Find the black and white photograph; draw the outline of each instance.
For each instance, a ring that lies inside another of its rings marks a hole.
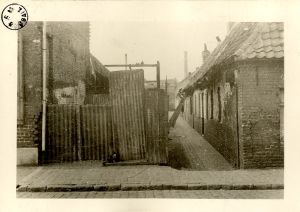
[[[97,204],[110,199],[116,207],[121,200],[131,201],[132,206],[140,201],[195,201],[216,207],[230,208],[225,205],[252,200],[264,204],[271,200],[276,212],[276,204],[287,204],[290,198],[290,187],[297,185],[290,181],[297,176],[290,173],[297,160],[287,163],[293,156],[291,144],[297,143],[286,122],[298,119],[290,113],[296,109],[296,105],[285,100],[291,100],[290,90],[297,90],[291,79],[291,68],[298,69],[290,61],[300,55],[290,42],[298,37],[288,34],[292,27],[286,11],[280,11],[279,3],[265,3],[269,8],[255,10],[257,4],[248,3],[249,13],[241,14],[247,10],[239,3],[239,9],[231,4],[196,1],[148,1],[144,3],[132,1],[76,1],[68,0],[55,3],[38,1],[31,3],[22,1],[1,3],[1,32],[5,46],[1,69],[12,81],[1,81],[2,127],[5,133],[5,125],[15,127],[2,139],[5,148],[1,148],[1,169],[13,170],[10,187],[16,202],[33,201],[43,205],[42,201],[59,201],[65,208],[69,208],[67,200],[79,204],[84,200]],[[165,211],[172,202],[162,202]],[[6,154],[15,159],[8,163]],[[159,207],[149,202],[143,206]],[[13,58],[13,63],[6,62],[8,57]],[[253,202],[252,209],[260,207]],[[9,41],[4,41],[8,37],[14,37]],[[38,205],[31,206],[38,210]],[[215,10],[216,14],[209,14]]]
[[[284,52],[284,24],[280,22],[240,22],[216,23],[212,26],[208,23],[133,23],[45,22],[29,22],[18,34],[18,108],[17,143],[17,197],[22,198],[248,198],[283,198],[284,138],[283,134]]]

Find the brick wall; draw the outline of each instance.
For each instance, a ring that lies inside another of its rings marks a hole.
[[[47,31],[49,35],[49,79],[49,87],[53,89],[50,93],[52,95],[53,103],[59,103],[60,98],[69,98],[72,102],[68,101],[67,103],[83,103],[85,96],[86,75],[90,69],[89,35],[89,26],[88,22],[47,22]],[[73,92],[67,92],[62,88],[66,88],[69,90],[73,90]]]
[[[222,154],[227,161],[230,162],[233,167],[238,167],[238,145],[237,130],[236,107],[236,90],[233,79],[226,76],[231,75],[234,71],[232,67],[231,67],[225,69],[219,70],[216,75],[212,76],[211,77],[207,87],[207,93],[208,97],[206,101],[208,100],[207,111],[205,111],[204,128],[204,136],[211,145]]]
[[[42,42],[41,44],[42,34],[41,32],[42,28],[42,24],[39,22],[29,22],[27,26],[20,31],[22,40],[22,48],[20,57],[22,57],[23,63],[22,70],[21,68],[22,73],[17,73],[23,75],[23,84],[24,106],[24,119],[30,122],[34,119],[36,115],[40,113],[41,109],[42,89],[42,61],[41,57],[42,53]]]
[[[48,82],[47,87],[49,92],[48,103],[58,103],[58,98],[55,94],[57,90],[66,91],[75,90],[73,99],[84,101],[85,87],[85,76],[90,67],[89,58],[89,26],[88,22],[47,22],[47,76]],[[40,136],[40,124],[42,104],[42,22],[29,22],[26,27],[19,31],[19,42],[23,43],[19,47],[19,62],[21,59],[21,67],[18,68],[18,78],[23,81],[19,83],[23,85],[18,87],[18,98],[23,95],[23,101],[18,101],[18,110],[22,108],[23,113],[18,116],[18,132],[17,136],[18,146],[27,145],[33,145],[39,142]]]
[[[26,123],[20,124],[17,125],[17,146],[18,148],[23,147],[31,147],[37,145],[41,140],[41,135],[40,131],[41,121],[40,116],[36,116],[35,118],[29,119],[26,120]]]
[[[240,121],[240,142],[242,145],[241,150],[242,168],[282,167],[284,162],[283,145],[283,140],[280,140],[280,85],[282,85],[283,79],[283,60],[264,61],[251,63],[244,63],[240,65],[238,74],[239,84],[239,106],[241,123]]]

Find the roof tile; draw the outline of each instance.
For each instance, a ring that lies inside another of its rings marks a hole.
[[[262,37],[261,35],[262,39],[269,39],[270,37],[270,33],[262,33]]]
[[[270,25],[269,23],[270,29],[270,31],[273,31],[277,29],[278,28],[277,23],[271,23]]]
[[[275,53],[275,58],[280,58],[284,57],[284,52],[282,51],[278,52]]]
[[[270,53],[269,51],[266,55],[266,58],[271,58],[275,56],[274,52],[272,50]]]
[[[270,33],[270,36],[273,40],[275,38],[279,38],[280,36],[279,32],[278,31],[274,31]]]
[[[232,58],[238,61],[243,60],[257,58],[284,58],[283,37],[284,30],[283,27],[283,23],[267,23],[263,22],[255,23],[246,22],[237,24],[235,26],[226,37],[222,43],[218,45],[197,72],[193,74],[187,86],[188,87],[194,84],[197,80],[201,78],[214,66],[218,65],[227,61]]]
[[[262,42],[264,42],[264,46],[268,46],[271,45],[271,39],[266,39]]]
[[[269,52],[273,50],[273,47],[270,45],[266,46],[264,46],[264,52]]]

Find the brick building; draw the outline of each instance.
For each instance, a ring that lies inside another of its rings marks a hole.
[[[42,34],[43,26],[43,22],[29,22],[26,27],[19,31],[18,38],[18,120],[17,135],[18,157],[18,164],[31,163],[37,163],[38,145],[41,139],[41,122],[42,100],[42,73],[43,63],[46,63],[47,93],[47,104],[84,104],[86,96],[92,93],[104,93],[108,92],[108,70],[94,57],[90,54],[89,43],[89,22],[46,22],[46,58],[43,62],[42,52],[42,45],[43,39]]]
[[[251,168],[280,167],[284,166],[283,135],[283,98],[284,54],[283,23],[234,23],[224,40],[214,50],[205,60],[199,70],[192,74],[183,87],[187,97],[184,103],[184,110],[183,115],[190,125],[200,133],[236,168]]]

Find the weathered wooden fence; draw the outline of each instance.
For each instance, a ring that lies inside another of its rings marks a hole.
[[[145,123],[146,135],[147,161],[150,163],[157,163],[161,164],[163,163],[167,163],[167,157],[166,144],[168,137],[168,97],[163,90],[153,89],[147,89],[145,93],[146,98],[145,111],[145,119],[146,119]]]
[[[86,98],[86,104],[99,105],[110,105],[109,96],[109,94],[91,94],[93,95],[88,95]]]
[[[109,81],[110,85],[109,90],[112,107],[112,113],[113,139],[119,151],[120,157],[123,160],[135,160],[144,159],[146,150],[145,147],[145,138],[144,115],[144,75],[143,70],[135,70],[131,71],[119,71],[111,72]]]
[[[105,160],[112,151],[110,147],[112,140],[111,115],[111,106],[91,105],[65,105],[48,105],[47,110],[47,144],[46,148],[47,152],[47,160],[50,162],[75,161],[80,159],[85,160]]]
[[[166,144],[168,132],[168,97],[163,90],[155,89],[144,89],[144,77],[143,70],[136,70],[134,71],[118,71],[110,73],[110,91],[109,95],[98,95],[90,96],[87,102],[94,104],[82,105],[48,105],[47,110],[47,141],[46,145],[47,160],[50,162],[57,162],[83,160],[106,160],[113,151],[119,152],[121,160],[146,160],[150,163],[162,164],[167,162]]]
[[[47,160],[52,162],[67,161],[72,161],[77,160],[78,156],[77,151],[78,153],[78,146],[76,142],[77,141],[76,120],[76,105],[49,105],[47,108],[47,144],[46,148],[47,152]]]
[[[82,160],[104,160],[108,157],[109,153],[109,146],[112,140],[111,119],[111,107],[107,106],[93,105],[85,105],[81,107],[81,119],[82,155]]]

